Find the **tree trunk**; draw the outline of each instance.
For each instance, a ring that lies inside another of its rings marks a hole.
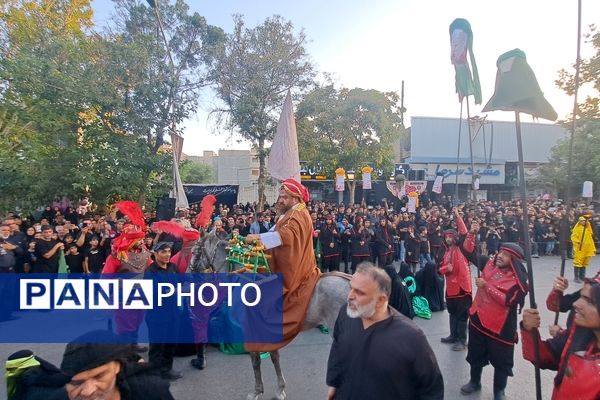
[[[264,139],[258,139],[258,150],[259,166],[258,189],[258,212],[263,211],[264,206],[265,202],[265,185],[266,181],[265,172],[265,160],[266,156],[264,146]]]
[[[356,181],[354,180],[352,181],[348,181],[349,191],[350,196],[348,204],[350,206],[351,206],[356,202],[354,201],[355,197]]]

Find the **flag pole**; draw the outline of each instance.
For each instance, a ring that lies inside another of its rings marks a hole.
[[[519,168],[519,182],[521,199],[523,228],[524,248],[529,284],[529,300],[531,309],[537,309],[537,305],[535,300],[535,296],[531,252],[529,230],[529,222],[528,207],[526,193],[526,184],[525,179],[521,129],[520,116],[519,111],[515,111],[515,120],[517,141]],[[541,389],[541,379],[540,370],[536,362],[535,371],[536,399],[542,400]],[[537,344],[534,346],[535,360],[540,360],[539,346]]]
[[[462,124],[463,110],[464,96],[461,100],[460,105],[459,127],[458,132],[457,158],[455,176],[455,192],[453,205],[456,207],[458,206],[459,202],[458,173],[460,160],[460,150],[461,138]]]
[[[567,243],[569,239],[568,234],[570,227],[568,220],[570,212],[571,194],[570,184],[572,175],[573,146],[576,127],[576,119],[578,108],[578,91],[580,84],[580,68],[581,58],[580,54],[581,42],[581,36],[582,2],[578,0],[578,15],[577,38],[577,50],[575,70],[575,78],[574,99],[569,146],[567,174],[566,181],[566,209],[561,221],[559,244],[559,248],[561,255],[560,277],[564,276],[568,248]],[[558,325],[560,310],[555,311],[554,325]]]

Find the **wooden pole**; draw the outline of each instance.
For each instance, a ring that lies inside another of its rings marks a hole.
[[[462,122],[463,108],[463,104],[464,96],[462,100],[461,98],[460,108],[459,125],[458,134],[457,157],[456,169],[455,174],[455,192],[453,204],[454,207],[457,207],[459,203],[459,195],[458,178],[458,174],[460,159],[460,148],[461,140]]]
[[[517,141],[519,168],[519,180],[522,209],[524,248],[529,284],[529,293],[530,307],[534,309],[538,308],[535,300],[535,296],[533,275],[529,229],[529,221],[524,166],[520,118],[519,112],[515,110],[515,118]],[[536,400],[542,400],[541,389],[541,380],[540,369],[536,365],[535,370]],[[540,357],[539,352],[539,348],[536,342],[534,349],[536,364]]]
[[[580,68],[581,58],[580,54],[581,40],[581,26],[582,4],[581,0],[578,0],[578,18],[577,41],[577,50],[575,72],[575,78],[574,99],[569,146],[568,163],[566,181],[566,208],[565,213],[562,217],[559,238],[559,250],[561,254],[561,259],[560,276],[563,277],[565,272],[565,267],[567,256],[570,225],[569,220],[571,197],[571,192],[570,188],[572,172],[573,145],[576,127],[576,119],[578,107],[578,91],[580,83]],[[560,310],[555,312],[554,325],[558,325]]]

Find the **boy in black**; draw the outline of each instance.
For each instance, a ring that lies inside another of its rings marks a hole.
[[[103,249],[99,247],[99,238],[95,235],[90,238],[89,245],[90,246],[85,256],[84,265],[84,269],[86,273],[98,274],[101,273],[104,265],[105,259],[104,253]]]
[[[73,242],[71,245],[67,245],[66,249],[65,260],[68,266],[69,273],[79,274],[84,272],[83,265],[83,254],[79,253],[78,248]]]

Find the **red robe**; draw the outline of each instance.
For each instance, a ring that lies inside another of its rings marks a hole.
[[[283,341],[279,343],[246,343],[246,351],[274,351],[287,345],[301,330],[312,294],[321,273],[316,265],[312,241],[313,225],[309,214],[304,204],[300,204],[290,210],[277,221],[276,230],[280,235],[282,244],[268,251],[272,257],[269,261],[271,272],[283,274]]]

